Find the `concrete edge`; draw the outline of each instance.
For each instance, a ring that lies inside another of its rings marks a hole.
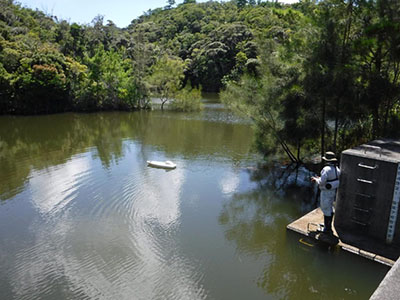
[[[399,299],[400,291],[400,284],[399,286],[400,278],[400,259],[398,259],[382,281],[369,300],[379,300],[383,299],[388,300],[395,300]]]

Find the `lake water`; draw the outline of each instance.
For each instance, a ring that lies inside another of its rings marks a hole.
[[[208,102],[202,113],[142,112],[117,112],[86,114],[65,114],[29,117],[0,117],[0,299],[365,299],[370,296],[389,268],[342,251],[329,251],[286,230],[286,225],[313,208],[310,189],[296,187],[296,182],[308,181],[310,175],[305,169],[292,174],[283,166],[275,165],[261,170],[256,167],[261,159],[252,149],[253,133],[249,123],[235,116],[218,103]],[[146,166],[146,160],[172,160],[178,167],[171,172]]]

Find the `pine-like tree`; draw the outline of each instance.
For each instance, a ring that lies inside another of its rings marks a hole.
[[[237,7],[240,9],[246,6],[248,1],[246,0],[237,0]]]
[[[168,0],[167,3],[166,9],[171,9],[175,4],[175,0]]]

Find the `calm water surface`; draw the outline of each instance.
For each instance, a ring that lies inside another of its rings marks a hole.
[[[30,117],[0,117],[0,299],[367,299],[388,271],[386,267],[340,251],[329,252],[308,241],[299,241],[300,236],[286,231],[285,226],[312,208],[308,190],[295,188],[294,184],[306,179],[310,174],[303,170],[294,175],[278,165],[262,171],[256,168],[259,157],[251,151],[253,134],[249,124],[237,118],[220,104],[208,103],[205,112],[193,114],[162,112],[71,114]],[[171,171],[148,168],[145,160],[173,160],[178,167]]]

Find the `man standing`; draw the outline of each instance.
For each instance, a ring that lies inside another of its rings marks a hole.
[[[311,177],[311,181],[317,183],[321,192],[320,197],[320,207],[324,215],[324,232],[330,234],[332,233],[332,227],[331,227],[333,216],[333,203],[336,197],[336,191],[339,185],[340,170],[337,166],[337,161],[335,153],[329,151],[321,158],[324,160],[325,164],[324,168],[321,171],[320,177]]]

